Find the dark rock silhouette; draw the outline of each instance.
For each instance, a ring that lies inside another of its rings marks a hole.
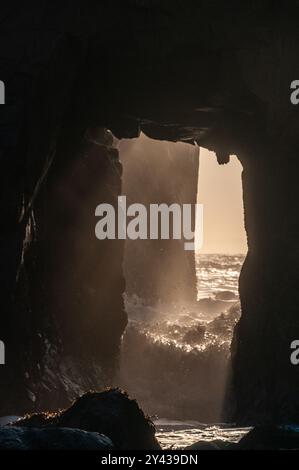
[[[94,432],[88,432],[76,429],[58,428],[32,428],[20,427],[0,426],[0,450],[99,450],[104,451],[113,450],[113,445],[110,439],[104,436]]]
[[[118,389],[111,389],[103,392],[93,393],[87,393],[76,400],[69,408],[57,413],[42,413],[29,415],[26,417],[15,422],[14,425],[18,427],[26,427],[35,428],[40,427],[53,428],[75,428],[87,431],[100,433],[110,438],[116,449],[147,449],[151,450],[160,449],[160,446],[155,437],[155,428],[150,419],[146,417],[135,400],[129,399],[126,393]]]
[[[191,450],[189,451],[196,450],[213,450],[211,451],[220,450],[232,450],[236,448],[237,444],[226,441],[219,439],[214,439],[216,440],[206,441],[199,441],[191,445],[184,448],[184,450]]]

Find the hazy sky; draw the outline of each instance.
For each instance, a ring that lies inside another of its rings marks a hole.
[[[247,249],[246,237],[244,224],[241,177],[242,167],[236,156],[231,156],[229,165],[218,165],[215,154],[201,147],[200,152],[199,178],[198,191],[198,202],[203,204],[204,214],[204,241],[203,246],[200,251],[202,253],[246,253]]]
[[[200,148],[200,155],[198,193],[198,202],[203,204],[204,240],[203,246],[199,251],[203,253],[246,253],[247,249],[246,237],[244,227],[241,177],[242,167],[236,156],[231,156],[230,161],[227,165],[219,165],[213,152]],[[126,172],[126,159],[130,158],[136,162],[136,178],[139,172],[146,172],[147,166],[139,163],[145,155],[151,156],[156,153],[161,159],[170,147],[174,153],[176,150],[181,153],[185,145],[186,152],[190,152],[190,146],[182,143],[178,144],[153,140],[142,134],[138,139],[124,139],[118,143],[121,159],[124,165],[124,176]],[[146,178],[150,178],[150,172]]]

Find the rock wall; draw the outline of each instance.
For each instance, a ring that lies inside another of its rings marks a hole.
[[[35,208],[35,219],[37,223],[37,231],[35,243],[35,265],[39,272],[36,281],[36,293],[44,318],[51,319],[57,330],[54,336],[54,352],[52,344],[47,344],[44,369],[42,373],[41,382],[49,382],[56,389],[58,376],[54,382],[49,365],[54,354],[59,365],[61,388],[65,388],[65,380],[73,382],[67,390],[66,399],[70,399],[79,386],[81,391],[111,384],[118,362],[120,339],[126,325],[127,319],[124,309],[123,296],[125,285],[122,269],[124,243],[118,240],[97,240],[95,236],[95,209],[98,204],[105,203],[117,206],[117,198],[121,191],[121,174],[122,170],[117,150],[112,147],[112,137],[100,128],[88,130],[78,153],[69,160],[57,159],[50,171]]]
[[[91,108],[92,96],[87,94],[90,89],[86,75],[89,59],[88,46],[90,37],[94,31],[94,22],[89,9],[72,7],[71,1],[54,9],[50,2],[33,2],[29,7],[21,7],[16,14],[14,3],[3,5],[4,27],[1,32],[1,79],[5,82],[6,104],[1,107],[1,167],[0,202],[4,223],[1,230],[1,293],[2,301],[0,335],[5,344],[6,364],[0,368],[1,399],[0,413],[22,413],[26,411],[65,406],[79,393],[111,384],[117,361],[120,338],[126,322],[123,304],[122,245],[99,246],[94,235],[96,205],[102,202],[114,202],[121,189],[121,169],[117,153],[102,136],[94,135],[95,121]],[[78,91],[81,86],[87,91],[82,96]]]
[[[295,422],[299,419],[298,408],[299,369],[290,362],[291,342],[299,337],[298,305],[297,296],[299,276],[298,271],[299,256],[297,239],[298,229],[298,211],[297,156],[296,145],[291,151],[284,146],[268,144],[259,149],[255,149],[255,162],[244,162],[243,181],[246,229],[248,237],[249,249],[240,277],[240,292],[242,308],[242,315],[236,330],[233,345],[234,380],[235,394],[235,419],[242,423]],[[271,158],[271,167],[267,164]]]
[[[20,389],[17,405],[20,411],[39,409],[46,406],[52,409],[68,403],[79,393],[111,384],[117,368],[120,340],[127,321],[123,303],[125,285],[122,269],[124,245],[122,241],[98,241],[95,236],[95,207],[102,202],[117,206],[117,197],[121,192],[121,165],[118,158],[118,151],[111,146],[112,138],[101,128],[88,130],[77,152],[69,159],[56,159],[48,172],[46,180],[40,189],[26,226],[13,303],[14,315],[2,334],[5,344],[9,345],[3,385],[4,393],[9,385],[14,391],[17,384]],[[4,398],[3,409],[16,409],[16,395]]]

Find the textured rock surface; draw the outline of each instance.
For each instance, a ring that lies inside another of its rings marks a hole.
[[[219,450],[232,450],[237,448],[237,444],[226,441],[219,439],[215,439],[217,440],[207,441],[199,441],[191,445],[184,448],[184,450],[196,451],[197,450],[201,451],[204,450],[212,451]]]
[[[113,445],[110,439],[101,435],[76,429],[58,428],[32,428],[0,426],[0,450],[96,450],[107,451],[113,449]]]
[[[57,327],[58,334],[51,336],[60,339],[59,343],[47,344],[45,355],[45,367],[42,372],[43,396],[50,390],[49,400],[53,409],[61,405],[62,394],[66,390],[64,404],[75,395],[69,395],[73,386],[76,394],[111,383],[113,372],[117,366],[120,339],[127,322],[122,296],[125,286],[122,270],[123,250],[123,241],[97,240],[94,232],[96,220],[94,213],[98,204],[102,202],[117,206],[117,198],[121,190],[121,166],[118,159],[118,151],[109,145],[109,134],[100,129],[88,130],[77,155],[73,155],[70,160],[58,159],[54,162],[41,192],[35,211],[35,219],[39,228],[35,252],[35,265],[40,268],[36,285],[44,287],[42,292],[36,292],[41,310],[46,311],[43,317],[52,318],[52,324]],[[59,365],[58,376],[53,377],[51,371],[55,366],[55,359]],[[53,389],[57,390],[56,395],[53,396]]]
[[[290,82],[299,77],[298,48],[298,1],[283,4],[266,0],[249,2],[185,1],[128,0],[121,2],[64,2],[58,6],[46,0],[20,6],[14,1],[4,2],[1,12],[1,79],[6,82],[7,102],[0,115],[1,159],[0,193],[2,224],[0,247],[1,267],[0,278],[1,300],[1,338],[7,346],[7,366],[0,371],[1,409],[6,413],[18,413],[27,408],[41,408],[45,390],[35,391],[46,363],[45,344],[58,351],[49,369],[60,390],[60,374],[55,377],[62,355],[60,348],[65,329],[54,321],[57,303],[51,298],[51,311],[45,310],[38,299],[42,290],[40,268],[34,263],[25,269],[25,252],[34,260],[32,237],[42,224],[43,216],[37,216],[38,226],[34,225],[34,212],[43,200],[41,190],[53,160],[65,169],[84,141],[87,129],[99,126],[109,127],[117,137],[136,137],[141,129],[152,138],[194,142],[217,152],[220,164],[226,162],[228,154],[237,154],[243,165],[245,215],[249,250],[240,281],[242,316],[235,337],[233,363],[234,367],[235,419],[245,422],[277,422],[298,420],[298,401],[299,369],[289,364],[289,342],[299,337],[298,309],[298,183],[298,112],[290,102]],[[113,356],[117,356],[117,341],[124,325],[121,303],[119,299],[120,309],[113,325]],[[123,290],[120,286],[112,295],[120,299]],[[76,355],[70,346],[70,363]],[[72,374],[66,372],[65,379],[68,383]],[[23,394],[24,386],[28,391],[28,398]]]
[[[117,449],[146,449],[151,450],[160,449],[160,446],[155,437],[155,428],[152,422],[147,418],[139,407],[136,401],[129,399],[125,393],[117,389],[112,389],[103,392],[95,393],[88,393],[82,396],[73,403],[72,406],[62,412],[49,414],[45,413],[35,414],[16,421],[15,425],[20,426],[34,428],[40,426],[50,428],[54,427],[75,428],[96,432],[103,434],[111,439]]]
[[[249,450],[279,450],[288,449],[299,450],[299,436],[298,427],[294,426],[282,426],[268,425],[266,426],[259,426],[253,429],[241,439],[235,447],[236,449]]]
[[[298,422],[298,401],[299,369],[290,362],[290,343],[299,336],[297,289],[299,279],[298,272],[298,223],[299,195],[296,175],[298,167],[296,137],[281,138],[285,143],[260,143],[262,149],[258,149],[241,158],[244,166],[243,179],[245,214],[245,221],[248,238],[249,250],[240,277],[240,293],[242,309],[242,316],[236,329],[233,345],[234,380],[236,403],[236,420],[245,423],[277,423]]]

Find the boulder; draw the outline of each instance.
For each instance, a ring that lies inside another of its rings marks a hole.
[[[299,426],[289,425],[284,425],[280,426],[276,425],[261,425],[254,428],[239,441],[237,448],[247,450],[257,450],[264,449],[266,450],[299,449]]]
[[[130,399],[126,393],[117,388],[108,390],[101,392],[90,392],[83,395],[79,398],[68,408],[60,412],[54,413],[41,413],[29,415],[14,423],[15,426],[29,427],[66,428],[75,428],[91,432],[96,432],[104,435],[110,438],[117,449],[136,449],[156,450],[161,448],[155,436],[155,427],[151,420],[145,416],[135,400]]]
[[[0,417],[0,426],[2,426],[15,422],[16,420],[21,418],[20,416],[12,415],[8,416],[4,416]]]
[[[231,450],[235,448],[237,444],[227,441],[219,439],[215,439],[217,440],[207,441],[203,441],[203,440],[196,442],[189,446],[185,447],[184,451],[185,450],[215,450],[225,450],[229,449]]]

